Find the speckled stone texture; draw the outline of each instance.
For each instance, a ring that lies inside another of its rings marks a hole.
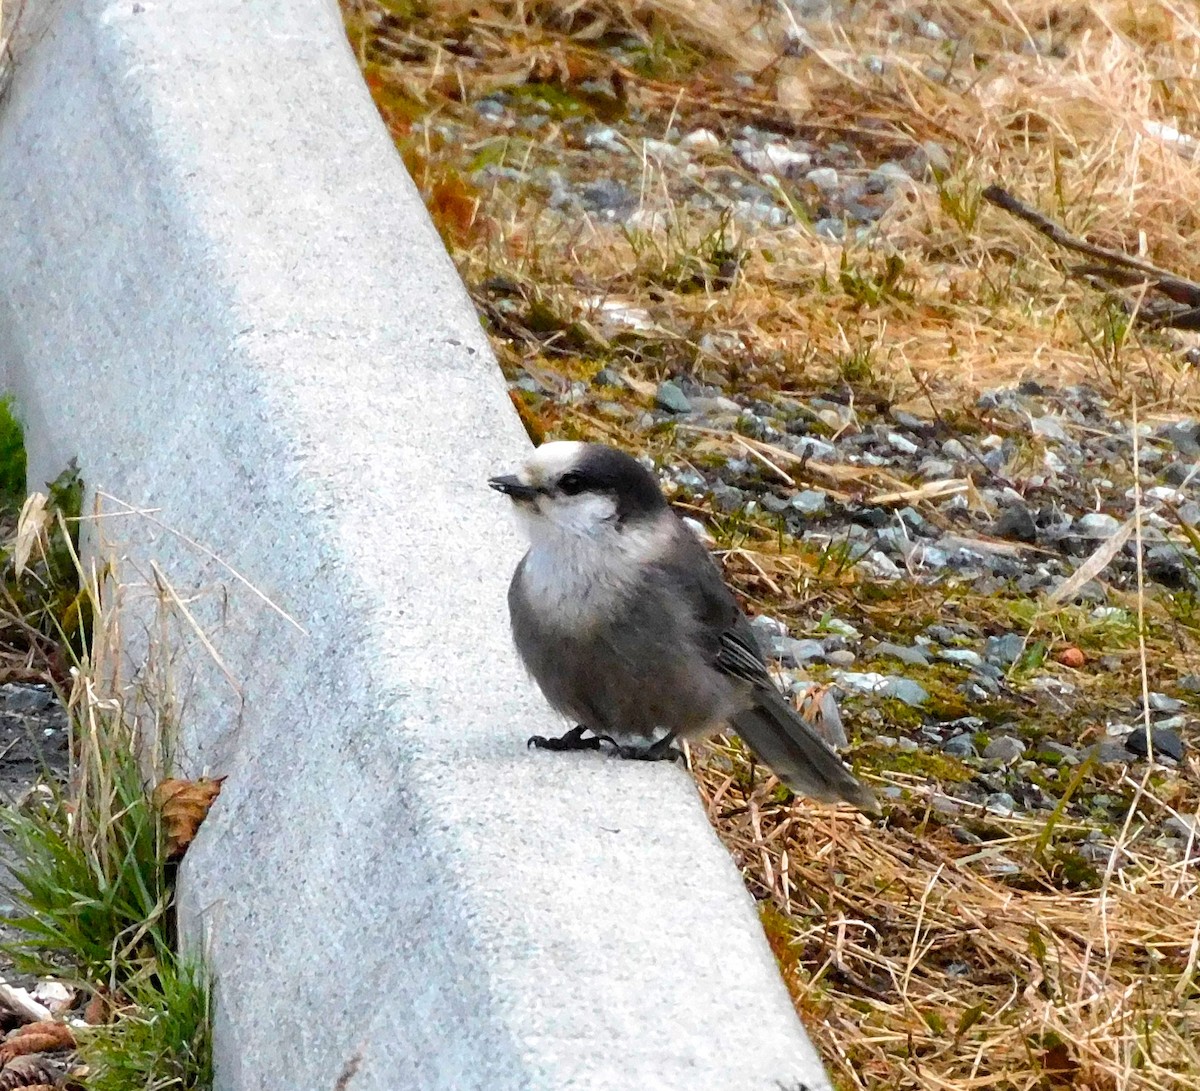
[[[526,443],[471,305],[364,88],[334,8],[320,0],[28,0],[16,46],[16,76],[0,108],[0,357],[30,430],[31,476],[39,484],[76,454],[90,487],[156,514],[107,520],[104,535],[133,584],[157,562],[192,603],[231,677],[218,669],[181,624],[182,757],[188,769],[230,774],[222,796],[187,858],[181,887],[185,922],[218,977],[217,1063],[219,1088],[469,1089],[775,1091],[829,1086],[781,984],[749,899],[680,769],[525,751],[525,736],[557,728],[511,652],[503,592],[521,547],[485,477],[514,464]],[[292,616],[289,623],[180,534],[202,543]],[[153,599],[130,595],[132,641]]]

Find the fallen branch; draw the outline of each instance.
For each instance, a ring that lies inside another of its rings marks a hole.
[[[1185,305],[1183,310],[1155,308],[1143,312],[1140,306],[1135,312],[1135,317],[1148,324],[1181,328],[1195,328],[1196,310],[1200,308],[1200,284],[1121,251],[1093,244],[1070,233],[1064,228],[1017,198],[1001,187],[993,185],[986,188],[982,195],[988,202],[1026,222],[1057,245],[1116,267],[1089,265],[1068,270],[1075,275],[1103,279],[1125,288],[1146,288],[1160,292],[1175,303]]]

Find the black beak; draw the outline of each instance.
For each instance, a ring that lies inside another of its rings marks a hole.
[[[538,490],[532,486],[523,483],[516,477],[512,475],[505,475],[489,479],[488,483],[490,487],[508,496],[516,502],[526,502],[531,501],[536,497]]]

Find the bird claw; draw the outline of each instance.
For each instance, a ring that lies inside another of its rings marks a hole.
[[[684,752],[674,745],[675,739],[674,734],[668,734],[653,743],[643,746],[621,744],[609,735],[599,735],[598,740],[609,744],[612,748],[612,755],[625,760],[656,761],[666,760],[673,761],[683,760]]]
[[[590,729],[582,725],[578,725],[560,737],[548,737],[535,735],[528,738],[526,745],[530,748],[559,752],[582,750],[597,750],[601,748],[601,737],[593,735],[589,737],[584,736]]]

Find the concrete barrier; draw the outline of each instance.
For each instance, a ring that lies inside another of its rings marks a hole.
[[[27,0],[15,47],[15,76],[0,107],[0,354],[30,431],[31,476],[40,483],[76,455],[91,486],[155,513],[105,523],[131,580],[155,560],[192,602],[228,673],[192,656],[182,717],[184,762],[231,775],[185,865],[181,890],[184,918],[218,975],[217,1082],[222,1089],[770,1089],[829,1086],[789,1002],[745,891],[679,769],[525,751],[525,736],[556,727],[510,651],[503,591],[521,547],[485,477],[514,463],[526,443],[471,305],[363,87],[334,8],[321,0]],[[218,562],[163,526],[203,543],[287,611],[299,627],[266,606]]]

